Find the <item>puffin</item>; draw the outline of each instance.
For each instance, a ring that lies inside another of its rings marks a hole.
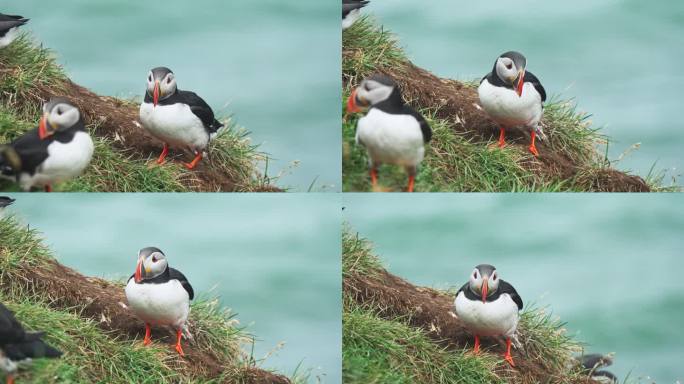
[[[526,69],[527,62],[525,56],[515,51],[510,51],[502,54],[496,59],[492,71],[482,78],[478,90],[480,104],[489,117],[499,125],[500,130],[498,146],[502,148],[505,144],[505,131],[520,127],[530,133],[531,141],[528,149],[535,156],[540,156],[535,144],[537,136],[543,141],[546,137],[540,123],[543,112],[543,104],[546,100],[546,91],[537,77]]]
[[[344,30],[348,28],[356,22],[360,16],[360,9],[366,6],[369,2],[369,0],[342,0],[342,29]]]
[[[10,384],[14,383],[14,374],[20,365],[25,365],[30,364],[32,359],[39,358],[59,358],[63,353],[42,340],[45,332],[27,332],[15,317],[13,312],[0,302],[0,368],[7,374],[6,383]]]
[[[425,145],[431,141],[432,131],[424,117],[404,102],[397,84],[392,78],[383,74],[375,74],[363,80],[357,88],[353,90],[348,100],[347,111],[351,113],[360,112],[362,107],[368,107],[368,112],[358,120],[356,134],[356,144],[367,148],[371,182],[374,188],[377,184],[378,167],[383,163],[396,165],[404,167],[408,175],[408,192],[413,192],[417,169],[424,157]]]
[[[91,161],[94,150],[94,145],[91,137],[87,131],[81,114],[78,108],[66,98],[57,97],[44,104],[42,117],[37,128],[29,131],[9,144],[0,145],[0,176],[18,183],[24,191],[29,191],[34,187],[44,187],[47,192],[52,191],[52,184],[72,179],[82,174]]]
[[[151,342],[151,325],[174,327],[176,331],[176,342],[175,349],[180,356],[185,356],[181,344],[181,338],[184,333],[188,338],[190,334],[187,328],[187,321],[190,310],[190,302],[194,297],[194,291],[186,277],[179,271],[169,267],[166,255],[157,247],[147,247],[140,250],[138,254],[138,260],[135,272],[129,279],[125,288],[125,293],[129,307],[135,315],[145,323],[145,330],[144,345],[148,346]]]
[[[0,196],[0,209],[3,209],[14,203],[15,199],[11,198],[7,196]]]
[[[191,162],[184,165],[189,169],[193,169],[202,158],[203,154],[209,143],[223,126],[214,116],[214,112],[208,104],[194,92],[179,90],[176,83],[175,74],[167,67],[156,67],[149,72],[147,78],[147,87],[144,99],[139,109],[139,117],[143,127],[153,136],[164,143],[162,152],[156,163],[163,164],[170,146],[189,149],[195,156]]]
[[[619,381],[616,375],[609,371],[600,369],[612,365],[613,360],[611,355],[595,354],[586,354],[576,358],[581,366],[582,371],[590,376],[594,380],[600,383],[613,384],[617,384]]]
[[[7,15],[0,13],[0,48],[3,48],[9,45],[13,41],[15,40],[18,35],[18,28],[23,25],[27,23],[29,19],[16,15]]]
[[[491,337],[502,336],[506,338],[506,352],[504,358],[511,366],[515,366],[511,353],[511,339],[518,343],[516,332],[519,319],[519,312],[523,307],[523,301],[511,284],[499,278],[496,268],[488,264],[481,264],[476,266],[470,275],[469,281],[462,286],[457,293],[454,305],[456,314],[463,323],[468,331],[475,336],[474,353],[480,353],[480,336]]]

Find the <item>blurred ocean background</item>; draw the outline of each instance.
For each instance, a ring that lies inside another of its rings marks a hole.
[[[31,19],[27,26],[37,40],[55,51],[59,62],[74,81],[100,94],[139,99],[144,95],[147,72],[155,66],[167,66],[175,72],[179,88],[194,91],[208,102],[218,116],[233,115],[236,122],[251,131],[251,140],[272,157],[267,173],[272,177],[284,172],[277,185],[304,192],[313,184],[313,190],[339,191],[341,178],[339,118],[340,88],[340,15],[338,2],[311,0],[290,1],[268,0],[232,1],[210,0],[198,2],[187,1],[83,0],[67,0],[54,4],[38,0],[0,0],[0,13],[23,15]]]
[[[242,194],[238,195],[216,194],[13,194],[17,201],[9,210],[31,227],[40,231],[60,262],[84,274],[112,279],[127,279],[134,271],[138,249],[153,245],[165,251],[171,266],[182,271],[193,285],[196,293],[218,295],[223,305],[231,309],[248,332],[257,336],[253,357],[259,359],[273,352],[261,365],[288,375],[309,373],[309,382],[341,383],[341,317],[340,210],[339,197],[332,194],[296,194],[288,195]],[[250,354],[251,345],[245,345],[245,351]],[[282,349],[276,349],[282,341]]]
[[[490,263],[496,266],[502,278],[512,283],[527,305],[546,307],[567,323],[566,329],[588,345],[586,352],[616,353],[614,366],[610,369],[623,380],[629,374],[632,379],[642,378],[644,383],[670,384],[684,380],[684,327],[684,280],[681,276],[684,267],[682,231],[684,227],[684,197],[680,194],[652,196],[625,194],[584,195],[554,194],[421,194],[410,196],[399,194],[344,194],[344,216],[353,230],[372,241],[374,249],[391,272],[419,285],[444,289],[461,287],[476,264]]]
[[[482,2],[445,0],[417,1],[387,1],[373,0],[363,11],[373,15],[385,27],[396,34],[412,62],[440,76],[466,80],[479,79],[490,71],[497,56],[507,50],[518,50],[527,56],[529,70],[539,77],[548,94],[564,100],[575,99],[579,110],[592,114],[593,127],[602,127],[601,132],[611,138],[608,155],[611,160],[617,159],[634,144],[641,143],[640,148],[617,163],[617,168],[646,176],[651,168],[668,171],[665,183],[671,184],[671,176],[681,176],[684,164],[684,120],[678,115],[684,105],[684,73],[681,69],[684,55],[684,0],[647,1],[635,0],[581,0],[566,2],[535,0],[521,0],[514,2],[486,1]]]

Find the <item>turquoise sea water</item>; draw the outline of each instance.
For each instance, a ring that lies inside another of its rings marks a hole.
[[[651,168],[668,170],[668,176],[681,175],[684,164],[684,123],[679,114],[684,102],[684,73],[681,69],[684,53],[684,2],[680,0],[647,1],[635,0],[580,0],[568,2],[536,0],[521,0],[517,2],[432,0],[428,2],[412,1],[371,1],[365,12],[373,15],[388,29],[395,32],[412,61],[440,76],[467,80],[478,79],[490,71],[497,56],[507,50],[518,50],[528,57],[528,69],[540,78],[549,95],[555,95],[562,99],[574,98],[580,111],[590,112],[595,127],[604,127],[601,131],[613,140],[609,148],[609,158],[613,161],[634,144],[641,143],[641,147],[618,163],[616,167],[646,176]]]
[[[651,378],[658,383],[669,384],[684,380],[684,348],[684,282],[682,278],[684,241],[684,198],[680,195],[553,195],[505,194],[493,195],[421,194],[408,197],[398,194],[376,196],[344,194],[344,216],[354,230],[373,242],[375,250],[392,272],[416,284],[444,289],[461,287],[476,264],[491,263],[497,267],[501,278],[513,284],[527,305],[533,303],[538,307],[546,307],[565,322],[567,330],[588,345],[587,352],[616,352],[613,370],[622,380],[631,372],[631,377]]]
[[[339,198],[331,194],[248,194],[14,194],[17,201],[10,210],[33,228],[40,231],[60,262],[84,274],[115,279],[127,279],[134,271],[138,249],[154,244],[164,251],[171,266],[180,270],[186,275],[197,293],[212,293],[219,296],[222,304],[235,312],[242,326],[257,337],[254,356],[261,359],[284,341],[284,346],[264,361],[263,367],[276,369],[290,376],[301,363],[300,374],[310,370],[310,382],[315,383],[318,376],[326,383],[339,383],[341,375],[341,290]]]
[[[206,1],[113,1],[66,0],[55,4],[38,0],[0,1],[0,12],[18,14],[31,18],[28,28],[46,46],[56,51],[59,61],[73,80],[101,94],[130,98],[144,95],[147,72],[155,66],[167,66],[175,72],[179,88],[195,91],[221,116],[233,115],[237,122],[251,131],[251,139],[274,158],[267,167],[270,176],[285,172],[278,185],[305,192],[313,182],[317,190],[340,190],[341,156],[339,129],[340,47],[339,6],[336,2],[309,0],[283,2],[278,0]],[[294,161],[300,162],[293,170],[288,170]]]

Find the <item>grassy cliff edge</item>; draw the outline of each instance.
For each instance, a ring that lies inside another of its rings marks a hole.
[[[217,298],[200,295],[192,304],[189,327],[194,339],[184,342],[185,358],[179,357],[173,348],[174,334],[166,328],[153,329],[153,344],[147,348],[142,345],[144,327],[125,306],[123,283],[85,276],[59,263],[43,243],[37,231],[20,224],[14,217],[0,218],[0,301],[16,313],[17,317],[28,329],[46,331],[46,341],[64,352],[63,358],[47,361],[37,361],[31,369],[21,371],[17,378],[22,383],[229,383],[291,383],[287,377],[259,368],[254,358],[243,351],[243,345],[254,339],[238,326],[238,320],[226,309],[220,307]]]

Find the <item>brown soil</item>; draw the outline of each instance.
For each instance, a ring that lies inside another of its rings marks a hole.
[[[117,337],[121,337],[142,342],[144,335],[144,324],[125,307],[126,301],[123,286],[98,278],[84,276],[75,271],[52,260],[40,265],[26,265],[18,266],[13,277],[0,281],[0,289],[11,293],[13,285],[20,285],[47,298],[51,307],[62,310],[75,308],[79,310],[78,315],[95,321],[99,327]],[[236,367],[210,351],[200,349],[190,341],[184,340],[183,347],[186,357],[182,358],[177,355],[173,347],[175,343],[175,336],[170,330],[163,328],[153,328],[152,335],[153,342],[168,344],[169,355],[176,357],[172,362],[175,369],[196,378],[216,378],[228,370],[234,371],[239,378],[228,382],[253,383],[273,383],[281,384],[291,383],[287,377],[250,366]],[[192,323],[189,329],[192,333]]]
[[[479,107],[479,99],[475,88],[456,80],[441,78],[407,61],[403,65],[392,68],[382,68],[378,71],[392,77],[399,85],[405,100],[416,108],[428,108],[436,111],[436,117],[447,121],[459,135],[477,142],[489,142],[498,138],[498,128]],[[537,147],[541,155],[522,166],[543,173],[551,177],[561,177],[566,180],[578,177],[587,172],[582,165],[577,164],[565,153],[554,151],[546,143],[538,142]],[[642,178],[611,169],[606,169],[592,174],[591,180],[583,180],[582,186],[588,187],[587,191],[602,192],[647,192],[651,190]],[[506,137],[508,145],[517,145],[526,148],[529,140],[522,132],[509,132]],[[343,83],[353,86],[361,79],[352,78],[347,74],[343,74]],[[342,54],[352,56],[352,51]],[[553,129],[546,129],[547,133]]]
[[[446,348],[460,351],[466,348],[472,348],[473,337],[464,327],[453,311],[453,297],[429,288],[415,286],[408,282],[384,270],[378,270],[376,275],[372,277],[356,274],[344,279],[343,284],[344,296],[367,308],[374,310],[379,317],[389,320],[400,318],[409,325],[424,330],[427,335]],[[555,377],[539,362],[513,349],[513,357],[517,367],[511,368],[502,360],[495,370],[497,375],[514,383],[596,383],[589,379],[567,381],[566,377]],[[494,339],[481,338],[482,346],[491,353],[503,354],[506,350]]]

